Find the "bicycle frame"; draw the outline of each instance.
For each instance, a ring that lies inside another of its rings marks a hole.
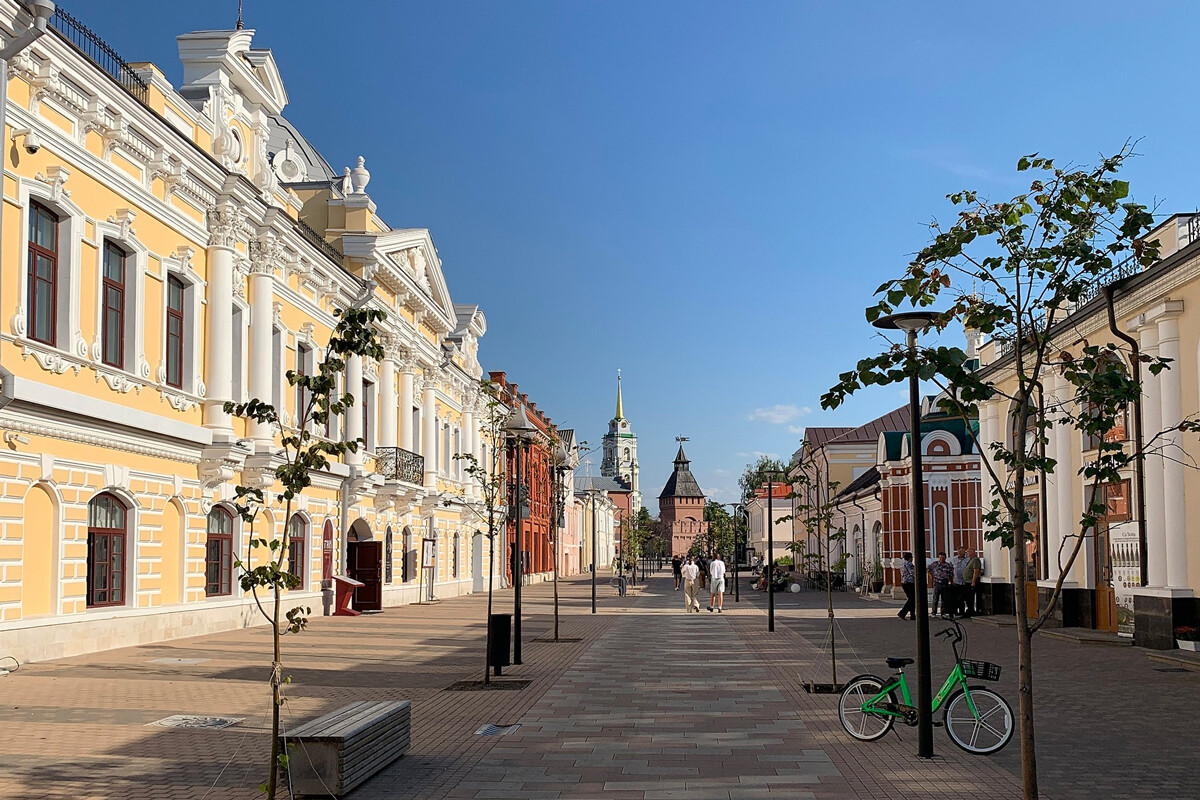
[[[862,710],[884,716],[904,717],[906,710],[915,708],[905,673],[900,669],[877,695],[863,703]],[[937,636],[955,636],[950,643],[956,663],[933,700],[931,713],[936,713],[943,703],[947,701],[957,687],[961,687],[964,693],[968,708],[973,716],[978,720],[979,714],[971,697],[970,689],[963,674],[958,646],[963,637],[961,627],[954,622],[955,627],[941,632]],[[887,709],[889,693],[899,689],[903,707],[899,709]]]

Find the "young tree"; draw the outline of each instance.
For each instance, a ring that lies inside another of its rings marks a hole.
[[[497,536],[504,532],[508,509],[507,482],[505,471],[504,448],[505,429],[511,411],[500,399],[497,387],[490,380],[483,380],[478,384],[482,405],[477,418],[480,434],[488,446],[485,459],[481,460],[474,453],[457,453],[454,458],[465,463],[464,471],[479,489],[478,503],[469,506],[487,528],[474,534],[485,536],[488,542],[488,592],[483,683],[490,686],[489,658],[492,646],[492,632],[490,623],[493,607],[496,543]]]
[[[296,429],[290,431],[282,426],[278,409],[257,397],[243,403],[225,403],[224,412],[272,427],[282,433],[278,455],[282,463],[274,469],[274,481],[280,488],[270,501],[283,503],[283,537],[257,538],[252,534],[257,516],[269,503],[262,487],[241,485],[236,487],[237,511],[250,527],[247,559],[236,561],[241,589],[252,593],[258,608],[272,627],[273,656],[271,677],[272,711],[271,757],[267,782],[262,787],[269,800],[276,798],[279,771],[287,768],[288,756],[279,745],[280,707],[284,701],[280,687],[291,679],[282,675],[281,638],[305,629],[310,607],[295,607],[281,617],[283,592],[300,587],[304,564],[288,564],[287,529],[296,499],[311,485],[313,473],[328,470],[329,461],[356,452],[363,440],[334,441],[314,436],[313,429],[323,430],[330,417],[342,416],[357,401],[352,395],[337,391],[337,376],[345,371],[345,360],[352,356],[376,359],[384,357],[374,324],[384,319],[384,312],[373,309],[335,310],[338,320],[327,346],[324,358],[312,375],[288,371],[285,376],[290,386],[300,388],[301,408],[297,409]],[[262,588],[270,593],[271,609],[264,608],[257,592]],[[262,563],[254,567],[252,554],[259,549],[267,551]]]
[[[709,524],[706,532],[698,535],[694,540],[689,551],[694,555],[712,559],[718,552],[727,558],[733,553],[736,531],[736,520],[722,505],[713,501],[706,501],[703,511],[703,520]]]
[[[833,602],[834,573],[844,573],[847,560],[845,544],[846,532],[844,527],[835,528],[832,523],[836,505],[834,500],[840,483],[836,481],[820,481],[813,473],[802,468],[794,471],[792,489],[788,496],[792,502],[793,514],[783,519],[796,519],[805,533],[805,540],[793,542],[796,567],[815,571],[819,580],[819,587],[825,591],[827,602],[828,636],[832,683],[835,691],[838,689],[836,651],[836,620]]]
[[[977,419],[979,402],[1002,399],[1011,406],[1011,434],[984,446],[974,425],[967,425],[990,481],[992,500],[983,517],[987,535],[1011,550],[1015,589],[1022,780],[1025,800],[1038,797],[1034,726],[1034,678],[1031,651],[1032,636],[1051,616],[1073,563],[1105,510],[1099,487],[1120,479],[1120,473],[1147,452],[1108,439],[1117,418],[1141,393],[1140,370],[1155,374],[1168,366],[1167,360],[1141,355],[1131,371],[1119,365],[1119,346],[1086,344],[1071,353],[1079,336],[1068,329],[1067,315],[1125,269],[1149,266],[1157,259],[1157,243],[1142,238],[1154,225],[1147,208],[1128,200],[1128,183],[1113,176],[1132,154],[1129,145],[1092,168],[1065,168],[1038,154],[1019,159],[1017,171],[1036,171],[1028,190],[1007,201],[992,202],[969,190],[948,196],[951,203],[960,208],[956,222],[946,229],[932,223],[933,241],[913,257],[904,276],[878,287],[878,302],[866,310],[870,322],[903,306],[948,305],[932,325],[939,332],[954,322],[991,337],[1003,347],[995,364],[977,372],[959,347],[923,346],[914,361],[898,341],[879,356],[864,359],[821,399],[824,408],[834,408],[863,386],[898,383],[915,374],[942,389],[942,407],[968,421]],[[1100,440],[1097,457],[1079,470],[1093,491],[1074,532],[1065,534],[1048,603],[1032,620],[1026,610],[1028,511],[1023,494],[1026,474],[1055,472],[1056,462],[1044,454],[1050,428],[1061,424]],[[1054,371],[1067,380],[1070,397],[1052,397],[1043,379]],[[1195,430],[1195,424],[1187,421],[1177,429]]]

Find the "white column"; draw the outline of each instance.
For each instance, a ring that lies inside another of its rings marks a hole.
[[[400,400],[399,398],[400,447],[411,452],[413,451],[414,434],[412,416],[414,397],[414,365],[410,357],[401,362]]]
[[[235,251],[233,245],[241,229],[242,219],[235,205],[227,200],[210,211],[207,219],[210,235],[207,257],[207,326],[205,334],[205,383],[209,392],[204,407],[204,423],[206,427],[232,432],[231,418],[223,409],[224,403],[233,399],[232,394],[233,279]]]
[[[1159,356],[1171,360],[1169,368],[1160,373],[1161,429],[1172,428],[1163,438],[1163,494],[1166,576],[1166,587],[1187,589],[1186,500],[1184,490],[1184,470],[1181,432],[1175,428],[1182,421],[1181,398],[1181,370],[1178,316],[1182,311],[1182,301],[1167,301],[1167,314],[1158,319]]]
[[[1078,531],[1078,518],[1075,513],[1076,477],[1073,461],[1072,445],[1074,428],[1061,418],[1053,429],[1052,439],[1055,445],[1055,457],[1058,461],[1055,471],[1055,483],[1056,493],[1052,495],[1048,493],[1047,500],[1055,503],[1054,515],[1057,523],[1051,527],[1056,533],[1050,544],[1050,579],[1058,578],[1059,548],[1065,538]],[[1056,378],[1057,389],[1056,394],[1059,402],[1068,402],[1073,395],[1073,385],[1061,375]],[[1083,559],[1086,573],[1089,569],[1087,559]]]
[[[274,321],[273,303],[274,277],[272,264],[251,263],[249,285],[251,297],[250,350],[250,396],[266,402],[271,402],[273,397],[273,381],[277,377],[274,370],[272,349]],[[251,423],[251,434],[256,443],[268,447],[273,443],[275,432],[269,424]]]
[[[1146,556],[1149,586],[1166,587],[1167,575],[1166,555],[1163,457],[1152,452],[1144,461],[1145,478],[1147,530],[1147,551]],[[1143,423],[1146,442],[1151,441],[1162,429],[1161,377],[1155,376],[1143,365],[1142,371],[1143,393]],[[1140,348],[1143,353],[1152,356],[1159,356],[1158,326],[1151,323],[1139,330]],[[1158,450],[1160,438],[1153,447]]]
[[[394,354],[388,353],[380,364],[379,424],[380,444],[384,447],[397,447],[397,418],[398,414],[396,392],[396,359]]]
[[[439,438],[437,428],[435,397],[436,382],[433,373],[426,373],[422,386],[422,422],[423,426],[422,437],[422,454],[424,458],[424,483],[427,488],[435,488],[437,480],[437,449],[439,445]]]
[[[352,355],[346,359],[345,380],[345,393],[351,395],[354,399],[354,404],[347,409],[344,414],[346,437],[346,441],[352,441],[363,437],[363,405],[364,401],[362,356]],[[357,453],[348,453],[346,459],[347,463],[361,465],[363,461],[363,453],[361,447]]]
[[[463,429],[461,445],[463,452],[474,456],[478,460],[478,455],[475,450],[474,444],[476,440],[474,409],[468,396],[464,399],[463,418]],[[469,497],[475,497],[478,482],[465,472],[470,462],[459,462],[466,487],[466,492]]]

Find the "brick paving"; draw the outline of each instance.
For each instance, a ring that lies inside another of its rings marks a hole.
[[[587,578],[563,581],[562,636],[581,641],[545,644],[551,625],[548,585],[526,589],[525,664],[505,669],[505,677],[533,682],[522,691],[445,692],[446,685],[480,674],[486,595],[477,595],[352,619],[317,618],[309,631],[286,640],[285,671],[293,676],[284,720],[302,721],[361,698],[413,700],[413,746],[409,754],[352,794],[352,800],[466,798],[723,798],[1017,798],[1017,743],[993,757],[972,757],[954,748],[940,728],[935,729],[935,760],[915,758],[915,732],[906,727],[874,744],[850,741],[836,721],[836,696],[804,693],[801,680],[828,680],[823,597],[813,593],[777,596],[777,631],[766,634],[761,594],[747,592],[723,614],[683,614],[681,597],[664,575],[620,599],[601,581],[599,615],[590,615]],[[268,742],[270,704],[262,655],[270,650],[266,630],[251,629],[26,666],[0,682],[0,798],[256,798]],[[1039,636],[1036,644],[1039,758],[1044,798],[1064,800],[1105,795],[1114,798],[1194,798],[1195,721],[1200,718],[1200,672],[1162,672],[1168,666],[1133,647],[1100,647]],[[882,656],[911,654],[913,626],[895,619],[895,606],[838,593],[840,679],[861,672],[883,673]],[[970,655],[1006,666],[998,691],[1015,701],[1013,630],[969,623]],[[170,730],[146,725],[167,715],[186,714],[233,716],[244,720],[225,730]],[[522,725],[506,737],[476,736],[474,730],[485,723]],[[949,668],[945,647],[934,644],[935,675]],[[511,593],[497,592],[498,611],[511,609]]]

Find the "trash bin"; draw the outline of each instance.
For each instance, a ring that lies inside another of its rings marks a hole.
[[[488,655],[488,665],[494,669],[494,675],[502,675],[502,668],[511,664],[510,656],[512,643],[512,614],[489,614],[489,633],[490,645]]]

